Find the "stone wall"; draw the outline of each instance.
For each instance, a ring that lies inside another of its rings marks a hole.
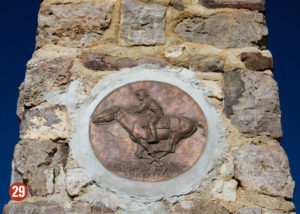
[[[3,214],[50,213],[199,213],[219,214],[236,213],[279,214],[296,212],[292,200],[295,182],[291,178],[287,156],[279,143],[282,136],[280,109],[277,84],[272,76],[273,62],[271,53],[266,48],[268,30],[266,26],[264,0],[93,0],[45,0],[41,3],[36,41],[36,50],[27,65],[26,77],[21,86],[17,112],[20,119],[20,142],[15,146],[11,183],[22,182],[26,184],[29,190],[29,197],[21,202],[10,201],[4,208]],[[77,160],[70,144],[74,130],[74,111],[91,96],[94,87],[112,75],[130,68],[144,68],[146,65],[158,69],[183,69],[191,71],[197,87],[204,91],[205,99],[220,115],[225,134],[217,149],[212,169],[190,193],[149,201],[139,200],[110,190],[89,177]],[[63,103],[55,94],[72,94]]]

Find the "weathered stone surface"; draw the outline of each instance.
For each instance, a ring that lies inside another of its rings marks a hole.
[[[89,183],[91,183],[91,180],[87,178],[87,177],[82,169],[78,168],[74,169],[68,169],[67,172],[66,187],[69,194],[69,195],[74,196],[80,195],[79,194],[79,193],[82,187],[83,187]]]
[[[119,70],[126,67],[134,67],[138,65],[136,61],[128,59],[109,56],[99,52],[87,52],[82,54],[82,61],[85,67],[94,70],[108,71],[112,71]]]
[[[54,177],[59,175],[60,171],[59,166],[65,166],[69,150],[67,146],[63,144],[59,145],[52,143],[54,142],[46,141],[37,142],[31,141],[21,141],[16,145],[14,155],[14,166],[13,173],[19,174],[28,187],[29,191],[32,196],[44,196],[53,193],[54,189],[54,185],[53,181]]]
[[[225,106],[224,111],[227,117],[231,118],[231,122],[243,133],[249,136],[266,135],[276,138],[281,138],[282,134],[281,124],[280,120],[281,116],[279,101],[277,84],[272,77],[259,72],[235,71],[232,71],[224,73],[224,81],[225,85],[224,89],[225,97]]]
[[[192,71],[211,72],[223,72],[224,70],[224,61],[218,59],[214,57],[206,57],[200,56],[196,56],[194,57],[193,57],[190,63],[189,67]]]
[[[292,198],[294,189],[294,182],[291,177],[290,172],[288,160],[283,150],[280,146],[274,145],[249,145],[244,147],[233,152],[234,157],[235,171],[235,178],[240,181],[241,186],[248,190],[253,191],[264,194],[274,196],[278,196],[286,198]]]
[[[267,27],[264,24],[264,15],[257,13],[248,13],[242,12],[235,14],[220,14],[214,15],[206,19],[200,17],[188,18],[179,23],[175,28],[175,32],[183,39],[187,41],[192,42],[204,44],[209,44],[214,45],[220,48],[240,48],[250,46],[255,46],[255,45],[263,47],[266,45],[266,40],[268,33]]]
[[[113,3],[108,1],[103,2],[71,4],[61,4],[42,7],[40,11],[39,18],[37,42],[37,47],[50,43],[71,47],[85,47],[89,46],[99,39],[105,30],[110,26],[111,20],[111,13],[113,9]]]
[[[171,0],[170,3],[170,5],[176,9],[181,11],[184,10],[184,6],[181,1],[182,0]]]
[[[272,58],[271,58],[264,56],[259,52],[255,53],[250,53],[250,52],[248,53],[242,53],[241,56],[241,60],[244,62],[245,66],[247,69],[261,71],[269,69],[273,69],[273,62]]]
[[[158,5],[150,5],[134,0],[124,0],[122,5],[121,26],[119,34],[119,41],[123,46],[142,45],[150,45],[163,44],[165,41],[164,27],[165,23],[164,17],[166,12],[166,8],[162,6]]]
[[[6,205],[5,206],[2,214],[63,214],[64,212],[64,208],[57,203],[49,200],[45,201],[40,200],[40,201],[35,202],[31,202],[23,201],[15,203],[10,203]]]
[[[203,5],[210,8],[244,8],[246,9],[263,11],[265,10],[265,0],[201,0],[202,5]]]
[[[23,116],[23,120],[21,121],[20,130],[21,139],[42,140],[54,140],[54,141],[63,139],[64,140],[69,138],[68,117],[66,110],[63,106],[55,105],[57,106],[48,107],[44,108],[42,107],[35,109],[26,110]]]
[[[272,211],[264,209],[257,207],[246,207],[248,208],[244,208],[238,211],[237,214],[284,214],[284,212],[282,211]]]
[[[217,198],[226,201],[230,201],[235,202],[236,200],[236,195],[237,185],[238,185],[237,181],[232,179],[233,180],[225,181],[221,180],[217,180],[214,185],[211,192]]]
[[[229,214],[228,210],[227,210],[223,207],[219,205],[211,203],[207,201],[201,200],[193,200],[193,201],[182,203],[177,203],[173,208],[173,213],[179,213],[194,214],[198,213],[205,214]]]
[[[275,197],[257,193],[252,191],[243,190],[242,188],[238,188],[237,193],[237,200],[241,206],[246,207],[264,207],[265,209],[272,210],[281,210],[287,213],[291,212],[295,210],[295,207],[293,203],[284,199],[279,197]]]
[[[44,101],[43,93],[57,89],[63,89],[67,87],[70,80],[71,75],[70,70],[73,64],[73,60],[66,58],[56,58],[50,59],[44,58],[46,59],[33,59],[28,62],[27,66],[27,70],[26,74],[25,79],[20,88],[20,93],[18,103],[18,114],[21,118],[24,108],[29,108],[38,105]]]

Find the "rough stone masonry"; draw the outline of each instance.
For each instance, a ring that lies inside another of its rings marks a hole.
[[[17,112],[20,119],[20,141],[16,144],[12,166],[11,183],[20,182],[26,184],[29,190],[29,196],[22,202],[11,201],[4,207],[3,214],[38,214],[63,213],[69,214],[110,213],[152,213],[251,214],[295,214],[295,207],[292,201],[295,183],[291,177],[288,159],[280,144],[282,134],[278,87],[272,74],[273,64],[272,54],[266,48],[268,32],[265,14],[265,0],[44,0],[41,4],[38,20],[35,52],[27,65],[26,77],[20,88]],[[170,198],[163,197],[153,200],[141,200],[113,191],[92,179],[79,163],[72,148],[72,137],[77,128],[74,122],[74,112],[82,105],[87,104],[95,89],[102,81],[127,69],[141,69],[148,66],[157,69],[188,71],[198,89],[203,91],[207,103],[220,115],[221,127],[224,133],[216,149],[212,169],[188,193],[175,195]],[[68,95],[59,100],[64,93]]]

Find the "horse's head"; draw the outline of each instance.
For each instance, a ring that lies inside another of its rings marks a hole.
[[[110,108],[99,113],[95,114],[94,113],[91,117],[93,123],[96,124],[102,124],[106,123],[111,122],[116,119],[114,114],[120,110],[120,107],[114,106]]]

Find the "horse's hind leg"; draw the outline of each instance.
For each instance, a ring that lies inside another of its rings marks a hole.
[[[141,158],[142,158],[143,154],[145,150],[139,143],[137,146],[137,148],[135,154],[136,157]]]
[[[155,158],[160,159],[165,156],[169,154],[171,152],[160,152],[155,154]]]
[[[171,141],[170,143],[171,145],[170,152],[174,153],[175,152],[177,143],[182,139],[182,137],[176,133],[173,133],[170,138],[169,140]]]

